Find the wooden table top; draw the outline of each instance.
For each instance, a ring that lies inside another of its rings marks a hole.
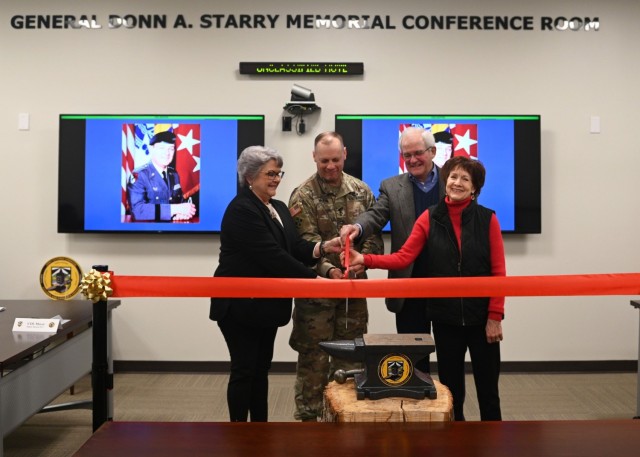
[[[544,421],[437,423],[295,423],[175,423],[109,422],[104,424],[74,456],[78,457],[179,456],[283,456],[290,457],[300,455],[307,457],[355,456],[359,457],[384,456],[511,457],[602,457],[606,456],[635,457],[640,454],[640,419],[598,421]]]

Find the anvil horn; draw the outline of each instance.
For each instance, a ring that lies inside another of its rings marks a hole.
[[[330,355],[337,358],[350,361],[359,362],[364,362],[364,351],[363,353],[364,344],[362,338],[357,338],[353,340],[327,341],[318,343],[322,349]]]

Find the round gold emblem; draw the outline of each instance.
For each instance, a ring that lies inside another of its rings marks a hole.
[[[406,356],[402,354],[389,354],[382,358],[378,368],[378,375],[381,381],[385,384],[392,387],[404,385],[411,377],[413,373],[413,367],[410,359]]]
[[[40,284],[44,293],[52,299],[57,300],[67,300],[73,298],[80,290],[80,283],[82,276],[82,272],[78,264],[73,260],[67,257],[56,257],[49,260],[43,267],[40,274]]]

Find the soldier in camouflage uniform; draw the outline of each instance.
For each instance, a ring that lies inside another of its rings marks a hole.
[[[330,358],[317,344],[322,341],[350,340],[363,335],[367,331],[368,313],[366,299],[329,299],[316,298],[310,299],[296,298],[293,316],[293,329],[289,345],[299,353],[295,386],[296,419],[304,421],[315,421],[322,413],[324,387],[336,369],[348,369],[360,368],[359,364]],[[313,155],[318,171],[298,187],[291,195],[289,206],[301,237],[311,241],[329,240],[339,235],[340,229],[344,224],[353,224],[357,217],[375,203],[375,198],[369,187],[363,182],[343,172],[346,150],[341,136],[334,132],[325,132],[316,137]],[[332,279],[341,279],[343,275],[339,254],[328,254],[320,259],[315,268],[319,275]],[[364,253],[383,253],[383,242],[380,234],[375,234],[357,244],[354,249]],[[365,279],[367,274],[361,274],[358,279]]]

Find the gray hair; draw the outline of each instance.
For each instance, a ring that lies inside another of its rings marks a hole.
[[[436,143],[434,135],[429,131],[421,127],[407,127],[401,134],[398,143],[398,148],[402,153],[402,142],[406,135],[419,132],[421,136],[424,143],[425,149],[427,149],[435,146]]]
[[[237,168],[239,184],[243,188],[248,179],[253,179],[257,176],[259,171],[265,164],[271,160],[275,160],[278,167],[282,168],[283,160],[279,153],[274,149],[264,146],[250,146],[243,150],[238,159]]]

